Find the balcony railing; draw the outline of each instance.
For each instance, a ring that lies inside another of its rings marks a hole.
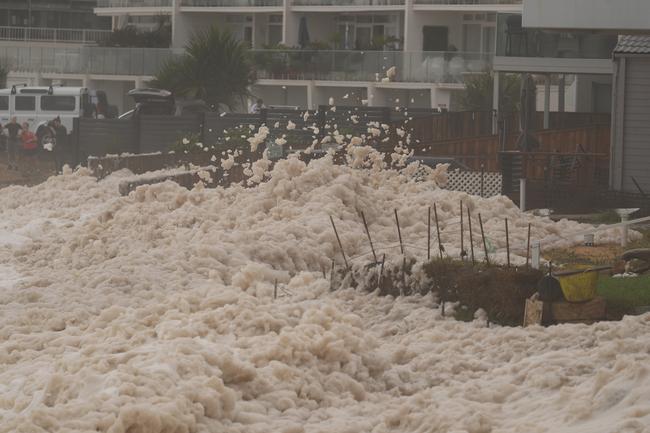
[[[462,83],[466,75],[483,72],[491,67],[492,55],[481,53],[447,52],[364,51],[313,51],[291,50],[251,50],[254,64],[257,72],[257,78],[262,79],[328,80],[339,81],[385,81],[387,71],[394,66],[397,74],[390,81],[440,83]]]
[[[405,4],[405,0],[293,0],[293,5],[298,6],[402,6]]]
[[[117,48],[95,47],[56,48],[48,47],[0,47],[0,57],[9,70],[16,72],[32,72],[70,74],[92,74],[138,76],[154,76],[166,61],[175,55],[171,49],[141,48]]]
[[[575,31],[569,32],[547,31],[522,27],[522,19],[520,14],[499,14],[497,20],[497,56],[518,57],[561,58],[584,59],[605,59],[610,58],[618,39],[617,35]]]
[[[97,8],[124,8],[131,7],[135,8],[140,7],[172,7],[172,0],[97,0]]]
[[[111,34],[111,30],[73,29],[41,28],[37,27],[10,27],[2,26],[0,29],[0,40],[19,41],[66,42],[72,43],[91,44],[98,43],[107,40]]]
[[[445,5],[507,5],[522,4],[522,0],[415,0],[415,4]]]
[[[389,81],[439,83],[462,83],[467,75],[483,72],[491,67],[492,55],[481,53],[449,52],[360,51],[251,50],[250,53],[259,79],[323,80],[338,81],[361,81],[380,82],[386,78],[386,72],[394,65],[396,74]],[[67,74],[84,74],[142,76],[154,76],[167,61],[183,52],[178,50],[149,48],[116,48],[87,46],[70,48],[32,47],[0,47],[0,57],[9,70],[16,72],[33,72]]]
[[[283,6],[283,0],[182,0],[181,6],[196,7],[279,7]]]

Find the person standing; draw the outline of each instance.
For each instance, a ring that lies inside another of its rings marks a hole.
[[[29,130],[29,125],[26,121],[22,125],[22,131],[21,136],[22,142],[22,146],[25,151],[30,153],[34,153],[37,149],[37,137],[33,132]]]
[[[60,117],[57,116],[52,122],[52,126],[54,130],[55,134],[55,147],[54,145],[55,160],[57,168],[57,172],[61,171],[65,162],[65,155],[67,150],[67,129],[62,123]]]
[[[17,119],[14,115],[8,124],[5,125],[5,129],[7,130],[7,144],[8,166],[10,170],[13,169],[18,170],[17,160],[17,156],[18,148],[20,144],[20,132],[22,129],[21,125],[17,123]]]
[[[267,108],[266,107],[262,99],[257,99],[256,103],[251,106],[249,112],[250,110],[250,114],[259,114],[262,110]]]

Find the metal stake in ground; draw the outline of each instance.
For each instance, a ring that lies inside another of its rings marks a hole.
[[[472,228],[471,213],[469,207],[467,208],[467,212],[469,231],[469,237],[471,256],[472,264],[475,265],[475,259],[473,243],[473,235]]]
[[[405,274],[406,260],[405,256],[403,256],[402,271],[400,293],[401,296],[405,296],[404,295],[406,291],[406,278]]]
[[[378,262],[375,250],[372,242],[371,237],[364,213],[362,210],[361,214],[364,226],[369,242],[375,263],[377,263]]]
[[[507,259],[507,266],[509,269],[511,265],[510,262],[510,254],[509,239],[508,220],[509,219],[505,218],[505,229],[506,239]]]
[[[464,261],[467,255],[467,253],[464,248],[464,244],[463,213],[463,204],[461,199],[460,204],[460,232],[461,250],[460,255],[462,260]]]
[[[442,244],[440,236],[439,219],[438,221],[437,207],[435,202],[434,204],[434,214],[436,226],[438,243],[440,258],[441,259],[443,259],[444,246]]]
[[[527,241],[526,261],[526,267],[529,267],[530,253],[531,232],[531,223],[528,224]]]
[[[485,255],[485,259],[488,266],[490,265],[489,259],[487,245],[482,221],[482,217],[480,213],[478,215],[481,233],[484,250]]]
[[[381,284],[382,276],[384,268],[385,262],[385,254],[384,252],[382,259],[381,265],[378,278],[378,288],[380,288]]]
[[[398,209],[394,209],[394,211],[396,222],[399,240],[401,252],[403,256],[404,253],[404,249],[403,244],[400,227],[397,210]]]
[[[338,242],[340,249],[346,268],[347,269],[349,269],[349,267],[340,238],[337,230],[335,226],[334,221],[331,215],[330,214],[330,218],[333,229],[335,233],[336,238]]]
[[[277,299],[277,295],[278,283],[277,279],[275,279],[274,286],[274,299]]]
[[[427,243],[427,261],[430,261],[431,237],[431,208],[429,205],[428,210],[428,215],[427,226],[428,230]]]

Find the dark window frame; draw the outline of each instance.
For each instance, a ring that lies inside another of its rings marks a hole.
[[[16,95],[15,98],[14,103],[14,107],[15,111],[28,112],[35,112],[36,110],[36,96],[30,95]],[[31,104],[31,108],[19,108],[19,104],[18,102],[19,100],[24,101],[30,100],[30,98],[32,102]]]
[[[42,95],[40,103],[40,110],[47,112],[74,112],[77,108],[76,97],[71,95]],[[66,107],[58,106],[46,106],[46,104],[53,103],[56,98],[71,100],[73,104]],[[51,100],[53,102],[47,102]],[[68,107],[72,107],[71,109]]]

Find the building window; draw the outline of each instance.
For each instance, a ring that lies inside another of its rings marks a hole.
[[[15,96],[15,111],[35,111],[36,104],[35,103],[35,96]]]
[[[463,14],[463,51],[470,52],[494,53],[496,49],[495,45],[496,31],[496,14],[491,13],[485,14]]]
[[[8,111],[9,109],[9,97],[7,96],[0,96],[0,110],[4,111]]]
[[[334,19],[338,22],[337,29],[338,29],[337,36],[338,48],[343,49],[356,49],[360,50],[371,49],[398,49],[398,42],[393,42],[399,38],[398,19],[397,15],[339,15]]]
[[[282,39],[282,26],[283,24],[282,15],[271,15],[268,17],[268,21],[267,44],[270,46],[275,46],[281,43]]]
[[[55,111],[59,112],[70,111],[74,111],[76,107],[76,100],[74,96],[42,96],[40,106],[41,104],[41,110],[46,111]]]
[[[228,15],[226,18],[226,22],[229,29],[233,36],[237,39],[248,44],[249,47],[252,46],[253,38],[253,20],[252,16],[248,15]]]

